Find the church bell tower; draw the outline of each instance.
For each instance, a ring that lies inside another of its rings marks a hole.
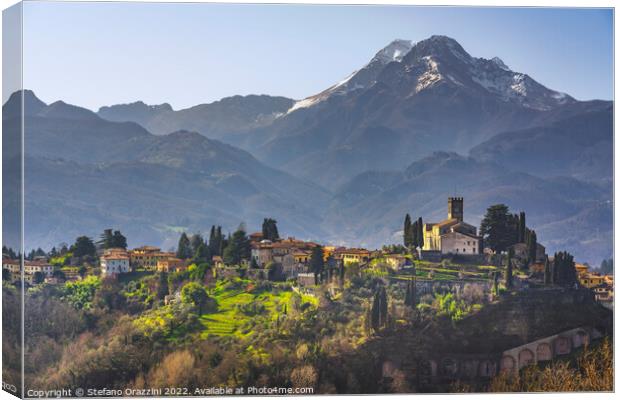
[[[454,218],[461,222],[463,221],[464,212],[463,209],[463,197],[448,197],[448,219],[452,219]]]

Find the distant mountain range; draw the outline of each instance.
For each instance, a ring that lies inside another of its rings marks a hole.
[[[206,136],[214,138],[243,134],[264,126],[268,126],[279,116],[283,114],[292,107],[295,102],[291,99],[280,97],[250,95],[229,97],[209,104],[202,104],[186,109],[174,111],[169,104],[153,105],[147,105],[140,101],[129,104],[114,105],[100,108],[97,114],[102,118],[116,122],[132,121],[140,124],[156,135],[162,135],[178,130],[187,130],[200,132]]]
[[[128,233],[131,244],[147,243],[173,245],[180,230],[207,230],[211,224],[221,224],[231,231],[243,220],[253,229],[268,215],[278,219],[281,232],[319,241],[374,247],[400,241],[399,232],[405,212],[434,221],[444,217],[448,195],[464,195],[466,220],[477,224],[488,205],[503,201],[515,211],[526,210],[529,223],[549,250],[568,249],[581,260],[596,263],[612,254],[613,103],[608,101],[578,101],[568,95],[546,88],[524,73],[514,72],[499,59],[472,58],[455,40],[440,35],[416,43],[397,39],[376,54],[367,65],[318,94],[299,100],[267,96],[236,96],[178,111],[166,104],[151,106],[141,102],[103,107],[96,113],[58,101],[47,105],[25,90],[27,179],[26,217],[33,246],[49,246],[83,233],[94,234],[109,226]],[[16,128],[16,95],[3,106],[3,126]]]
[[[28,231],[28,245],[49,247],[83,234],[95,235],[104,227],[115,227],[122,230],[134,244],[147,243],[175,245],[180,230],[205,231],[215,222],[233,231],[241,222],[257,227],[266,215],[279,215],[282,228],[305,236],[320,237],[322,233],[316,212],[326,205],[329,198],[328,192],[315,184],[307,182],[265,165],[244,151],[193,132],[179,131],[161,136],[153,135],[136,123],[107,121],[88,110],[58,102],[46,106],[31,93],[27,90],[24,94],[27,104],[39,104],[38,110],[32,109],[25,118],[26,180],[25,221]],[[3,124],[5,132],[14,131],[20,120],[10,111],[21,98],[14,94],[4,107]]]

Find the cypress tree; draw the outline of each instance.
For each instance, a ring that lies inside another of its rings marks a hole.
[[[325,267],[324,263],[323,254],[323,250],[321,246],[318,246],[314,248],[313,247],[309,262],[310,270],[315,274],[315,280],[320,281],[320,277],[322,276]]]
[[[410,215],[407,213],[405,217],[404,223],[403,234],[403,243],[406,248],[408,248],[412,245],[413,241],[413,239],[411,235],[411,225],[412,227],[411,219]]]
[[[525,238],[526,225],[525,212],[521,211],[519,215],[519,221],[518,242],[520,243],[524,243],[526,239]]]
[[[379,329],[380,325],[380,304],[379,295],[378,291],[375,291],[375,292],[371,309],[370,321],[370,325],[372,329],[372,330],[376,331]]]
[[[527,245],[528,253],[528,258],[530,262],[530,263],[534,263],[536,261],[537,247],[537,241],[536,232],[532,230],[529,234],[528,237]]]
[[[367,336],[370,336],[372,332],[373,328],[374,306],[374,300],[372,306],[367,306],[366,309],[364,320],[364,329],[366,333]]]
[[[512,288],[513,284],[512,259],[514,255],[514,251],[512,247],[511,247],[508,252],[506,260],[506,271],[505,282],[506,288]]]
[[[169,294],[169,291],[168,276],[166,272],[160,272],[159,275],[157,291],[157,298],[160,300],[164,300],[165,296]]]
[[[387,325],[388,319],[388,301],[387,294],[386,290],[384,286],[381,286],[379,293],[380,318],[379,319],[380,327],[384,327]]]
[[[418,233],[418,240],[417,247],[422,248],[423,248],[424,244],[423,225],[422,217],[420,217],[419,216],[417,225]]]
[[[405,294],[405,305],[410,306],[411,304],[411,283],[409,280],[407,283]]]
[[[548,257],[545,259],[544,274],[544,285],[547,286],[551,284],[552,277],[551,276],[551,268]]]

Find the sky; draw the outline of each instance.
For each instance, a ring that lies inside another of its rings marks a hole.
[[[613,12],[609,9],[486,8],[383,6],[265,5],[150,3],[80,3],[26,2],[24,6],[23,49],[24,87],[33,90],[45,103],[59,100],[96,110],[101,106],[142,100],[148,104],[170,103],[176,110],[234,95],[261,94],[279,95],[299,99],[320,92],[366,64],[376,52],[396,38],[418,41],[437,33],[455,38],[472,56],[490,58],[498,56],[513,70],[526,73],[549,88],[565,92],[581,100],[613,98]]]

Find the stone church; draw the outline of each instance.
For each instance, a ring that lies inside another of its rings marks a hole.
[[[439,251],[443,254],[458,254],[475,255],[481,253],[482,238],[477,235],[477,228],[470,224],[464,222],[464,210],[462,197],[448,197],[448,218],[438,223],[425,223],[423,231],[424,237],[424,246],[422,250],[427,251]]]

